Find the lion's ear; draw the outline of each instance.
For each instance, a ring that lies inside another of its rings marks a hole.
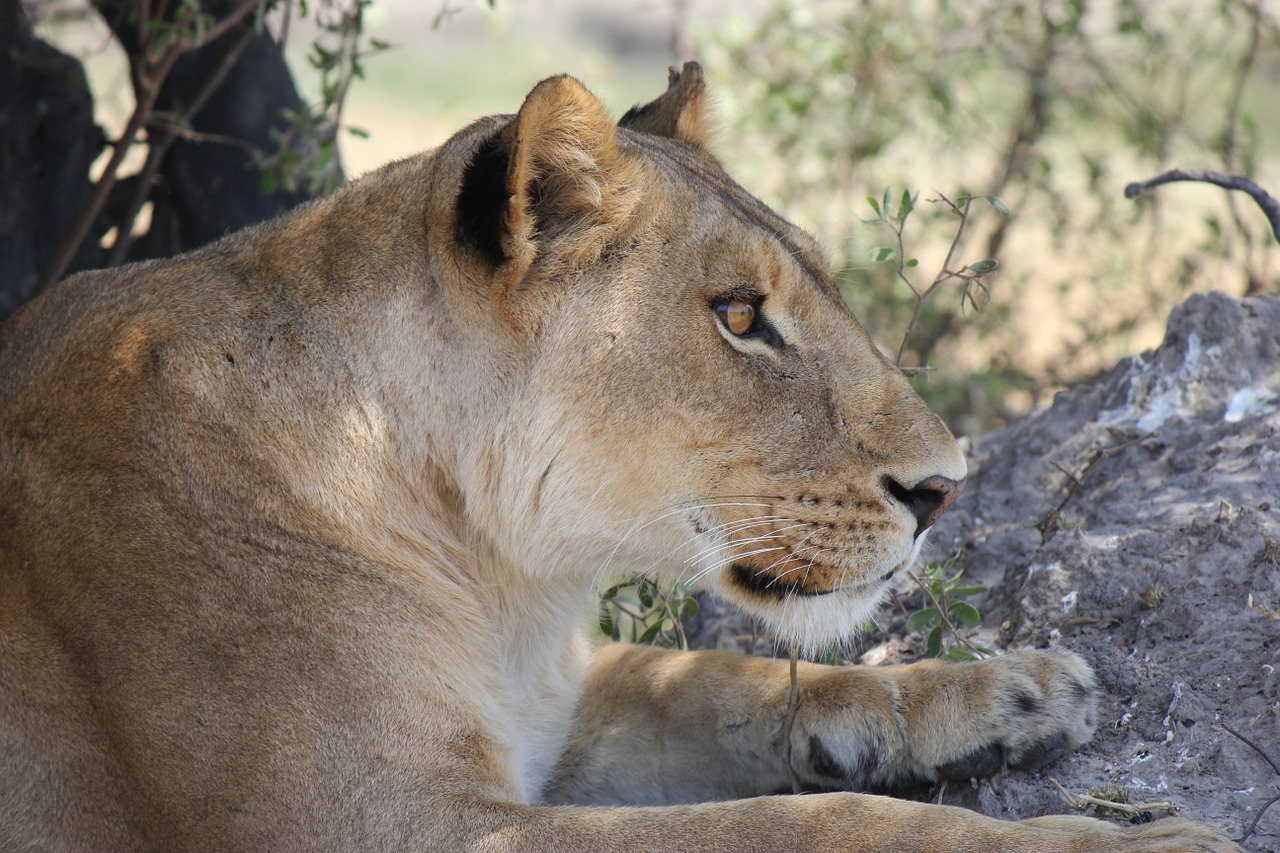
[[[700,147],[707,147],[712,133],[711,111],[703,72],[699,63],[689,61],[679,71],[673,66],[669,68],[668,91],[646,105],[633,107],[620,120],[619,125],[626,128],[671,138]]]
[[[497,267],[492,295],[500,308],[525,278],[536,259],[578,267],[596,260],[610,240],[616,237],[635,214],[640,194],[640,164],[618,148],[616,129],[603,104],[577,80],[562,75],[542,81],[531,91],[514,119],[480,147],[465,171],[457,205],[461,234]]]

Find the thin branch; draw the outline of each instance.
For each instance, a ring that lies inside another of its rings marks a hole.
[[[1248,194],[1257,204],[1267,217],[1276,240],[1280,241],[1280,202],[1252,180],[1241,176],[1225,176],[1220,173],[1209,170],[1187,170],[1175,169],[1143,182],[1130,183],[1125,187],[1124,194],[1126,198],[1133,199],[1151,189],[1171,182],[1200,182],[1209,183],[1230,190],[1236,190]]]
[[[1150,432],[1096,454],[1085,466],[1079,475],[1072,475],[1055,463],[1053,464],[1071,480],[1066,493],[1056,507],[1047,514],[1037,526],[1042,538],[1042,543],[1048,541],[1055,534],[1058,520],[1063,510],[1096,467],[1104,461],[1117,455],[1130,447],[1143,442],[1155,436],[1157,432]]]
[[[798,651],[794,645],[790,648],[789,665],[790,685],[788,697],[788,706],[784,722],[783,737],[784,760],[791,785],[793,794],[800,794],[802,790],[799,780],[792,763],[792,735],[799,702],[798,667],[797,669]]]
[[[660,593],[665,613],[672,621],[678,644],[681,649],[687,651],[689,648],[687,636],[684,630],[680,619],[672,609],[669,598],[666,594]]]
[[[948,205],[960,218],[959,226],[942,265],[934,280],[923,292],[918,291],[905,274],[905,258],[902,239],[901,228],[890,221],[889,225],[895,233],[898,243],[897,261],[899,278],[906,282],[916,297],[916,301],[911,318],[908,323],[895,358],[895,366],[901,366],[901,362],[911,335],[918,322],[925,302],[934,291],[945,282],[957,277],[967,278],[960,273],[952,272],[950,266],[965,232],[970,206],[973,200],[972,195],[966,198],[962,207],[953,202],[940,192],[939,198]]]
[[[1241,837],[1234,840],[1241,845],[1250,837],[1254,834],[1259,823],[1269,808],[1276,803],[1280,801],[1280,795],[1277,795],[1266,802],[1259,810],[1250,826]]]
[[[257,145],[242,139],[221,134],[196,131],[179,122],[186,120],[186,116],[175,116],[158,112],[153,115],[149,128],[173,135],[186,141],[197,143],[223,145],[253,153],[261,153],[262,149]]]
[[[140,73],[138,83],[138,103],[127,125],[116,144],[102,175],[93,187],[74,220],[43,270],[30,295],[35,297],[56,281],[60,280],[92,226],[118,179],[118,171],[153,108],[159,94],[160,84],[168,74],[183,48],[176,43],[170,45],[155,65],[152,73]]]
[[[202,46],[211,43],[231,29],[240,24],[247,15],[261,4],[264,0],[243,0],[240,6],[224,19],[216,24],[204,33],[199,43],[190,45],[193,48]]]
[[[1267,754],[1264,750],[1251,740],[1227,724],[1221,723],[1222,727],[1231,734],[1253,749],[1257,753],[1270,765],[1277,775],[1280,775],[1280,765]]]
[[[1250,40],[1233,78],[1232,90],[1228,100],[1228,106],[1222,140],[1222,154],[1224,166],[1229,169],[1235,168],[1237,143],[1236,132],[1245,87],[1256,58],[1261,39],[1262,27],[1262,11],[1259,2],[1242,4],[1251,17]]]

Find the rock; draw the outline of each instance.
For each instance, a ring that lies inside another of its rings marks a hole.
[[[1280,610],[1280,402],[1280,300],[1264,297],[1240,299],[1216,294],[1192,297],[1173,312],[1161,347],[1124,361],[1092,385],[1059,394],[1052,406],[999,431],[969,441],[970,487],[934,533],[939,553],[961,552],[966,575],[993,590],[978,606],[1001,648],[1067,646],[1095,665],[1104,693],[1098,734],[1083,750],[1038,774],[1007,774],[984,784],[975,797],[977,809],[1008,818],[1062,811],[1051,776],[1075,793],[1112,784],[1129,788],[1135,802],[1172,801],[1188,816],[1241,836],[1264,804],[1280,792],[1280,776],[1263,757],[1225,729],[1229,725],[1280,762],[1280,627],[1261,610]],[[1244,846],[1258,850],[1280,850],[1280,809],[1265,816]]]

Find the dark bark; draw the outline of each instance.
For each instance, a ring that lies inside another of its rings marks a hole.
[[[264,192],[252,151],[275,152],[279,147],[276,136],[290,129],[283,112],[302,103],[279,46],[269,35],[232,28],[215,41],[180,57],[162,86],[146,131],[146,142],[163,153],[152,177],[122,177],[71,260],[65,274],[108,264],[108,254],[99,246],[103,235],[127,216],[136,196],[153,202],[151,227],[129,247],[127,260],[169,256],[204,245],[231,232],[281,214],[312,196],[307,190]],[[37,280],[88,197],[90,167],[107,142],[94,124],[92,100],[80,62],[36,38],[20,3],[0,1],[0,321],[31,296]],[[96,0],[95,5],[133,62],[141,50],[135,0]],[[203,11],[221,21],[243,5],[243,0],[203,0]],[[186,116],[190,132],[175,133],[167,119]]]
[[[211,134],[238,142],[175,139],[165,154],[154,181],[147,191],[154,205],[150,230],[133,244],[128,260],[169,256],[201,246],[239,229],[271,218],[312,197],[306,190],[264,193],[251,150],[273,152],[279,148],[275,136],[289,130],[283,111],[297,108],[301,101],[279,46],[267,33],[254,33],[223,80],[189,120],[193,137]],[[156,103],[156,113],[184,114],[212,75],[217,74],[220,61],[238,34],[234,29],[207,45],[180,58],[165,82]],[[137,23],[129,14],[138,7],[132,0],[96,0],[97,7],[131,57],[138,54]],[[202,9],[220,21],[240,6],[239,0],[204,0]],[[120,195],[129,196],[136,188],[127,181]],[[157,141],[167,134],[160,129],[152,134]]]
[[[1244,192],[1252,198],[1267,218],[1276,239],[1280,241],[1280,202],[1255,182],[1242,176],[1226,176],[1210,170],[1187,170],[1175,169],[1143,182],[1130,183],[1124,189],[1125,198],[1133,199],[1153,188],[1172,182],[1200,182],[1209,183],[1226,189]]]
[[[93,123],[93,103],[80,62],[35,37],[19,2],[0,3],[0,321],[7,317],[29,297],[39,273],[53,253],[60,238],[75,217],[90,187],[89,168],[104,144],[101,132]],[[103,257],[97,242],[106,228],[100,222],[73,257],[71,271],[97,266]]]

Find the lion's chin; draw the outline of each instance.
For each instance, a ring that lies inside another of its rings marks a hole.
[[[735,577],[720,575],[709,578],[707,586],[712,593],[761,621],[784,646],[795,648],[803,655],[810,656],[826,652],[833,646],[843,647],[851,643],[865,628],[886,598],[893,573],[887,573],[884,577],[868,582],[826,591],[821,594],[762,594],[743,586]]]

